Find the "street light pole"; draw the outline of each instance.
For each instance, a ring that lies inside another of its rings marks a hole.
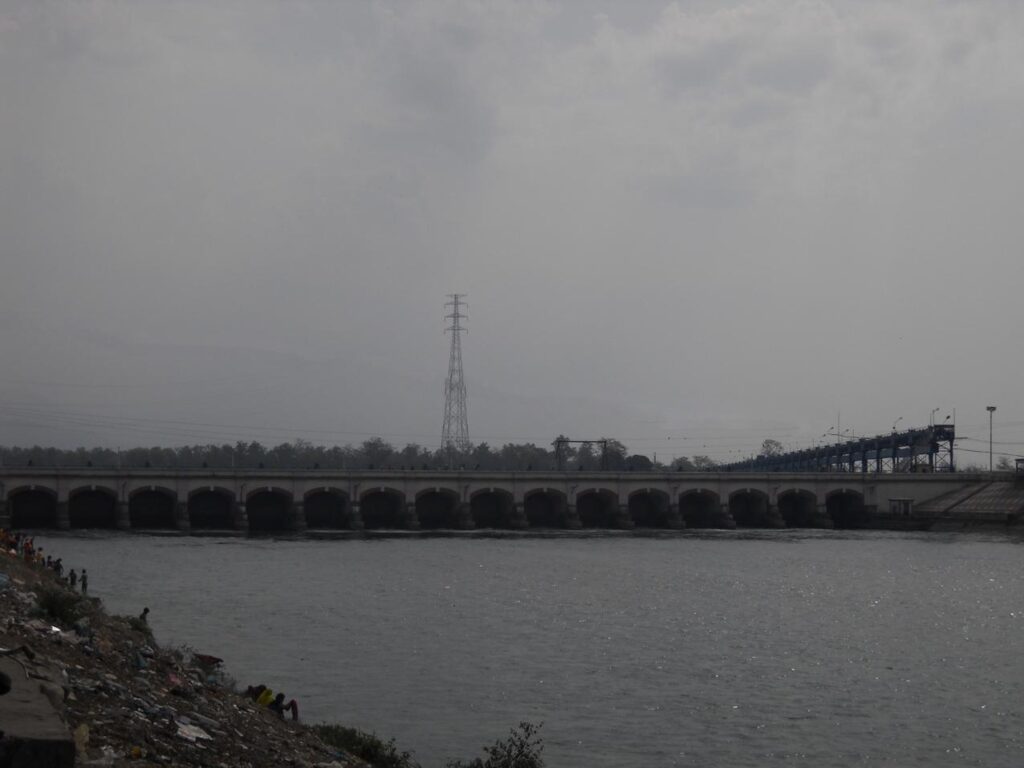
[[[990,406],[992,405],[986,407],[990,417],[990,435],[989,468],[990,474],[993,470],[993,413],[996,409],[996,406]]]

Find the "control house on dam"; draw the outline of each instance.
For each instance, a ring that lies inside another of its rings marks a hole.
[[[848,528],[929,527],[937,515],[934,499],[968,496],[993,484],[988,476],[954,473],[933,474],[678,472],[508,472],[371,470],[359,471],[311,470],[127,469],[0,467],[0,526],[18,529],[106,529],[191,532],[280,533],[311,531],[436,530],[510,530],[762,528]]]

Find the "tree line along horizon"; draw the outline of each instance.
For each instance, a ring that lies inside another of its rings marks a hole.
[[[357,445],[329,446],[317,445],[302,439],[266,447],[258,441],[213,444],[198,444],[173,447],[135,447],[123,450],[100,447],[67,449],[37,446],[28,447],[0,446],[0,462],[3,466],[129,468],[207,468],[443,470],[448,469],[522,471],[536,470],[679,471],[705,471],[715,469],[719,464],[705,455],[675,457],[667,464],[640,454],[630,454],[623,442],[608,438],[573,445],[560,435],[548,448],[531,443],[507,443],[496,449],[483,441],[462,452],[454,448],[431,448],[414,443],[399,447],[379,437],[368,438]]]
[[[0,445],[0,467],[194,468],[339,469],[443,470],[454,469],[497,471],[563,470],[568,471],[714,471],[722,465],[706,455],[678,456],[666,464],[641,454],[631,454],[622,442],[608,437],[575,446],[561,435],[548,448],[531,443],[507,443],[497,449],[482,441],[463,452],[452,448],[431,448],[411,442],[400,448],[379,437],[372,437],[357,445],[323,446],[301,439],[268,447],[257,441],[215,444],[197,444],[174,447],[138,447],[122,450],[100,447],[67,449],[41,446],[24,447]],[[764,439],[757,458],[779,455],[785,451],[782,443],[773,439]],[[1003,455],[995,464],[996,470],[1009,471],[1014,468],[1011,460]],[[982,471],[987,468],[978,463],[957,467],[962,471]]]

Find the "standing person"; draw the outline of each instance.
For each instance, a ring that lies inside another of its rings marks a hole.
[[[78,581],[78,576],[74,568],[72,568],[69,573],[69,578],[68,576],[69,583],[72,589],[76,589]]]
[[[63,576],[63,569],[62,558],[58,557],[53,563],[53,569],[58,577],[59,578]]]
[[[150,611],[149,607],[145,607],[139,617],[139,620],[144,624],[148,624],[147,618]]]
[[[88,580],[87,571],[84,567],[81,574],[81,588],[82,594],[86,594],[88,589]]]

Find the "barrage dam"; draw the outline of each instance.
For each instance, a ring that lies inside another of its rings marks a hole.
[[[649,472],[393,470],[132,469],[0,467],[0,527],[20,529],[112,529],[146,531],[265,533],[298,533],[306,531],[443,530],[520,530],[741,528],[852,528],[955,529],[980,525],[1010,526],[1024,517],[1024,477],[1010,473],[729,472]]]

